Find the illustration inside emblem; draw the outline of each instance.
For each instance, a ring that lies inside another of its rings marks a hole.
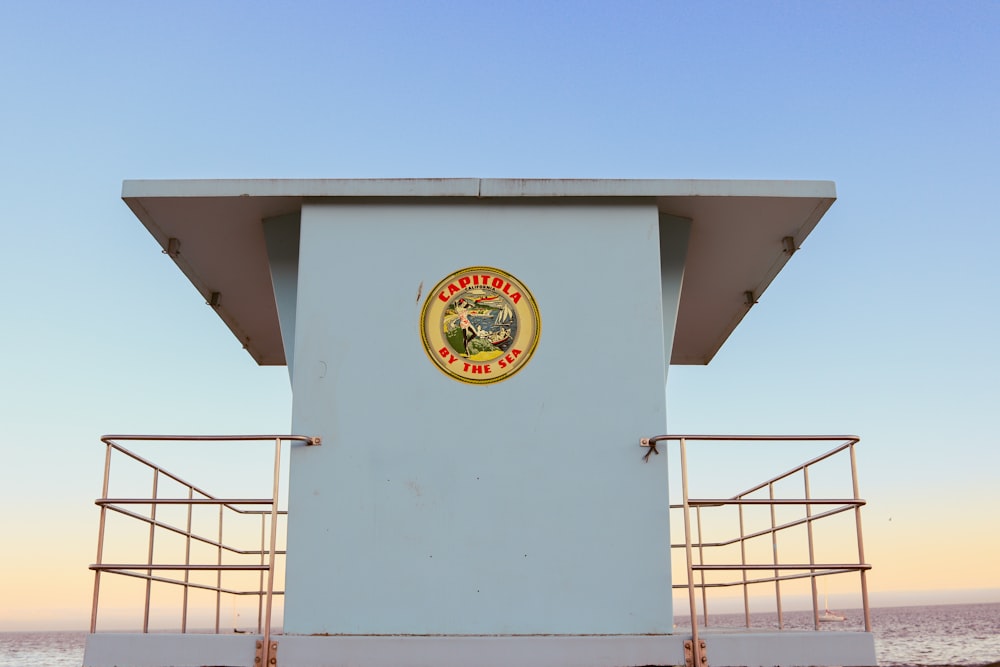
[[[447,343],[457,355],[476,361],[489,361],[505,353],[517,335],[517,317],[511,303],[505,296],[498,294],[492,290],[467,290],[461,297],[448,304],[443,315],[443,327]]]

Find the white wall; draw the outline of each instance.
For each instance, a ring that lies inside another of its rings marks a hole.
[[[406,634],[669,633],[672,627],[666,467],[642,464],[638,438],[665,431],[663,315],[658,217],[655,205],[532,205],[487,203],[387,205],[306,204],[302,209],[293,378],[293,432],[323,436],[323,446],[292,450],[285,633]],[[430,289],[450,273],[468,266],[492,266],[513,274],[533,292],[542,318],[541,341],[529,364],[510,379],[490,385],[468,385],[445,376],[428,359],[421,345],[419,314]]]

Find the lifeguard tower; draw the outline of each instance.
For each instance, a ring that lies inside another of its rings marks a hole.
[[[291,436],[260,436],[292,442],[288,475],[287,546],[276,548],[277,491],[263,509],[259,557],[260,589],[252,592],[267,611],[255,633],[191,633],[184,608],[181,633],[103,633],[97,626],[101,576],[136,575],[151,585],[173,585],[188,588],[198,568],[224,571],[226,563],[153,563],[153,531],[166,529],[198,541],[190,526],[165,526],[154,511],[166,498],[128,499],[110,497],[105,478],[92,629],[85,658],[86,666],[241,665],[396,667],[423,666],[620,667],[636,665],[875,665],[865,602],[865,627],[857,631],[710,631],[696,617],[697,574],[717,567],[698,555],[711,545],[688,532],[684,543],[672,545],[666,457],[648,456],[692,439],[666,434],[665,387],[668,364],[707,364],[836,198],[831,182],[658,180],[399,179],[355,180],[125,181],[122,198],[259,365],[287,365],[292,393]],[[866,573],[858,519],[858,562],[828,563],[812,554],[812,523],[824,512],[859,512],[856,481],[850,498],[799,498],[810,533],[809,562],[739,562],[744,591],[763,570],[771,584],[799,576],[815,579],[834,572]],[[150,527],[150,562],[110,563],[102,558],[105,514],[128,509]],[[187,500],[248,513],[251,499],[219,499],[190,484]],[[273,629],[270,616],[279,559],[284,559],[283,625]],[[692,625],[675,627],[672,588],[690,592]],[[686,477],[680,516],[690,530],[691,509],[712,503],[688,497]],[[686,563],[686,581],[671,580],[671,546]],[[831,443],[852,457],[855,438]],[[107,437],[109,457],[128,437]],[[738,494],[725,502],[758,502]]]

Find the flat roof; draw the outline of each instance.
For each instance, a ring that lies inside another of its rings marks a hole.
[[[832,181],[608,179],[453,179],[336,179],[124,180],[121,197],[208,302],[216,292],[220,294],[214,309],[259,365],[283,365],[285,360],[261,220],[300,211],[304,201],[324,200],[379,203],[410,200],[421,203],[518,200],[594,202],[655,203],[660,213],[690,219],[692,223],[677,323],[670,364],[707,364],[791,256],[787,237],[794,252],[837,198]],[[180,242],[177,251],[168,245],[172,237]]]

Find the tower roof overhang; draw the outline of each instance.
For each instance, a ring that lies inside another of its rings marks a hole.
[[[286,362],[272,285],[262,220],[300,212],[304,202],[433,203],[489,202],[586,203],[655,203],[659,213],[692,221],[670,364],[707,364],[835,200],[835,183],[828,181],[696,180],[636,180],[466,179],[305,179],[283,180],[127,180],[121,197],[260,365],[282,365]]]

